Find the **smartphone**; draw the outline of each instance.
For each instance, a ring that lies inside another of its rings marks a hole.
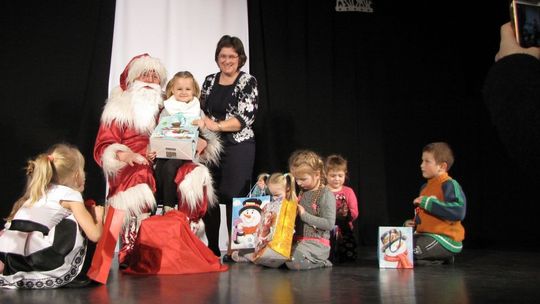
[[[510,6],[510,12],[516,38],[520,45],[525,48],[532,47],[540,47],[540,1],[512,0]]]

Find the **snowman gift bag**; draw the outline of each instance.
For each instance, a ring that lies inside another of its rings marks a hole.
[[[257,229],[261,220],[262,209],[270,200],[270,196],[259,196],[255,197],[233,198],[232,214],[231,241],[231,249],[254,249],[257,243]]]
[[[413,268],[413,236],[412,227],[379,227],[378,247],[377,248],[378,252],[379,268]]]

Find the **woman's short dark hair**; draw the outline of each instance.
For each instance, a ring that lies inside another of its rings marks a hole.
[[[247,60],[247,56],[245,53],[243,44],[241,40],[237,37],[228,35],[223,35],[219,41],[218,41],[215,53],[215,60],[217,64],[218,58],[220,52],[222,48],[227,47],[233,48],[238,55],[239,59],[238,69],[244,66]]]

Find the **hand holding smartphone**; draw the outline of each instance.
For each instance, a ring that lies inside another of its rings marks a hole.
[[[516,38],[521,47],[525,48],[532,47],[540,47],[540,1],[512,0],[510,6],[510,15]]]

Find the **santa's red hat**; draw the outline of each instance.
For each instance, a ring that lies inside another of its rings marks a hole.
[[[129,62],[120,76],[120,86],[125,92],[131,83],[145,72],[154,70],[159,76],[160,78],[160,84],[163,88],[167,80],[167,72],[165,67],[158,58],[152,57],[149,54],[146,53],[136,56]]]

